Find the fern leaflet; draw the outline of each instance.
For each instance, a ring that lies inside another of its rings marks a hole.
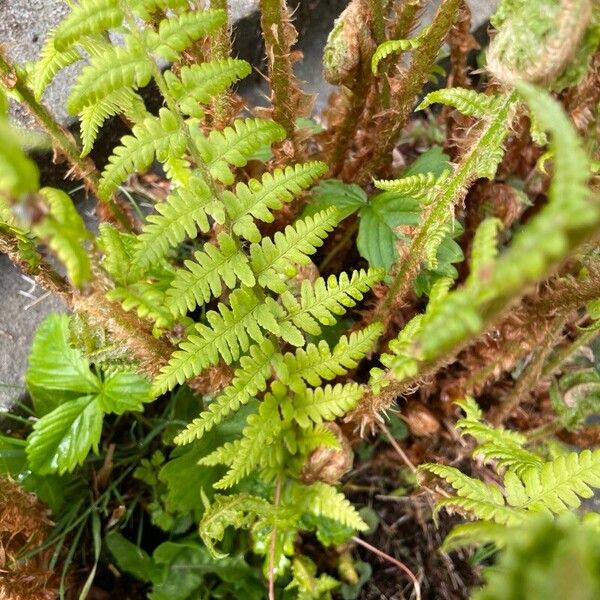
[[[273,239],[263,238],[260,244],[252,244],[250,248],[251,266],[261,287],[268,288],[277,293],[282,293],[286,291],[287,287],[280,277],[280,273],[288,277],[296,275],[295,263],[303,265],[311,263],[307,256],[314,253],[322,245],[329,232],[333,230],[339,219],[339,214],[334,207],[297,221],[293,226],[288,225],[284,232],[276,232]]]
[[[266,390],[266,381],[271,369],[271,363],[276,353],[275,347],[270,340],[265,340],[259,345],[253,345],[245,356],[240,359],[240,366],[235,372],[233,380],[214,401],[209,404],[207,409],[189,424],[175,439],[176,444],[187,444],[198,438],[218,424],[226,417],[248,401],[258,392]]]
[[[194,255],[195,261],[189,260],[185,262],[186,269],[178,269],[169,292],[169,305],[175,314],[179,315],[194,310],[196,306],[208,303],[212,297],[218,298],[222,292],[222,280],[229,289],[234,289],[238,281],[249,288],[255,285],[255,276],[249,265],[247,256],[240,250],[235,240],[225,232],[218,234],[217,244],[206,243],[202,251],[196,251]]]
[[[201,11],[187,12],[161,20],[157,32],[150,29],[145,29],[146,43],[149,49],[165,60],[173,62],[178,60],[180,54],[194,42],[222,27],[227,22],[227,16],[224,10],[209,9]]]
[[[310,187],[315,181],[319,177],[327,171],[327,166],[323,163],[316,161],[287,167],[283,169],[275,169],[273,173],[265,173],[260,182],[252,178],[248,183],[237,183],[235,194],[226,191],[223,195],[229,216],[233,223],[233,229],[236,234],[252,242],[260,242],[261,235],[253,221],[253,218],[268,223],[273,221],[272,211],[280,209],[285,202],[291,202],[301,191]]]
[[[364,394],[365,388],[356,383],[343,384],[339,383],[334,386],[329,385],[313,389],[307,388],[301,393],[296,394],[293,401],[294,409],[294,418],[301,427],[309,427],[312,423],[319,424],[325,421],[330,421],[343,415],[353,409]]]
[[[178,121],[168,109],[162,108],[159,114],[159,118],[149,117],[139,124],[134,126],[131,136],[124,136],[121,140],[122,145],[115,149],[102,175],[98,192],[101,198],[108,199],[118,186],[130,175],[135,172],[142,172],[151,166],[155,156],[160,161],[165,161],[168,157],[180,156],[185,152],[186,142],[184,133],[180,130]]]
[[[273,121],[264,119],[239,119],[234,122],[232,127],[227,127],[222,131],[212,130],[207,138],[193,128],[192,133],[196,144],[213,177],[225,184],[230,185],[234,183],[234,178],[228,165],[239,167],[245,166],[250,157],[261,147],[285,139],[285,130],[279,125]]]
[[[206,183],[198,177],[192,177],[187,188],[181,188],[172,193],[165,201],[155,205],[157,213],[148,217],[142,233],[138,236],[134,259],[134,265],[141,268],[145,268],[166,255],[170,247],[175,247],[185,239],[186,235],[192,239],[196,237],[198,231],[205,232],[210,231],[209,214],[219,223],[223,223],[223,211],[218,201],[214,200]]]

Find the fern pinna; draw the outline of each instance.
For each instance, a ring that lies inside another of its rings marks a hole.
[[[85,153],[89,151],[105,118],[122,113],[132,124],[131,134],[124,136],[108,161],[97,188],[101,198],[108,201],[131,174],[146,171],[155,160],[163,164],[172,184],[169,196],[158,203],[138,235],[122,233],[107,223],[101,226],[102,266],[116,284],[107,296],[154,323],[154,333],[178,342],[175,331],[185,332],[177,348],[152,383],[155,396],[200,376],[206,369],[232,366],[232,379],[176,439],[177,444],[193,443],[244,405],[260,400],[237,441],[229,442],[202,459],[202,465],[226,464],[227,470],[215,488],[233,489],[244,477],[257,471],[268,486],[275,482],[279,507],[247,494],[219,497],[207,511],[199,530],[209,548],[222,536],[223,524],[237,522],[233,515],[246,515],[240,522],[264,521],[280,535],[296,527],[305,512],[333,519],[354,530],[366,527],[353,507],[332,487],[322,482],[301,482],[303,467],[312,451],[320,447],[340,449],[340,442],[328,423],[356,407],[366,389],[355,382],[329,383],[346,374],[371,350],[382,329],[376,322],[331,344],[318,337],[384,277],[381,269],[370,269],[307,280],[297,267],[306,265],[341,218],[333,207],[297,220],[269,238],[261,233],[262,224],[272,224],[278,211],[311,187],[328,169],[318,160],[289,165],[236,184],[236,168],[244,167],[258,151],[285,140],[285,130],[271,119],[241,118],[224,128],[205,134],[204,123],[210,104],[250,71],[250,65],[238,59],[217,59],[162,73],[156,60],[177,61],[192,43],[226,26],[226,13],[220,10],[186,11],[187,3],[173,0],[141,0],[134,2],[91,0],[78,4],[49,40],[41,61],[31,74],[35,90],[41,90],[60,68],[88,53],[91,57],[73,88],[67,108],[80,116]],[[154,79],[166,102],[156,116],[146,110],[138,90]],[[195,240],[209,235],[177,268],[172,260],[185,240]],[[105,31],[113,27],[123,32],[123,46],[111,47],[105,41]],[[137,28],[136,17],[147,22],[143,29]],[[288,520],[280,518],[285,506]]]
[[[436,511],[443,509],[461,512],[476,522],[458,526],[445,540],[446,548],[454,548],[460,545],[490,541],[502,544],[504,539],[502,526],[516,526],[534,514],[559,515],[580,507],[581,498],[592,498],[594,488],[600,488],[600,450],[575,452],[561,450],[558,456],[549,460],[536,452],[525,447],[528,439],[520,433],[500,427],[494,427],[483,421],[481,410],[471,397],[457,402],[466,415],[455,423],[461,434],[471,436],[477,444],[472,454],[487,463],[492,463],[501,479],[501,484],[487,483],[465,474],[455,467],[441,464],[422,464],[420,469],[431,473],[446,481],[454,490],[454,495],[447,495],[436,502]]]

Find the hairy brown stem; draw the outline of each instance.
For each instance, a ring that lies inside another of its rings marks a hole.
[[[291,48],[296,40],[296,32],[290,21],[290,14],[285,0],[260,0],[261,18],[261,24],[267,55],[270,81],[272,90],[273,117],[285,130],[289,139],[293,141],[295,136],[295,121],[300,91],[292,69]]]
[[[409,66],[402,78],[402,84],[397,94],[392,97],[390,111],[381,121],[378,127],[380,134],[377,144],[370,159],[364,162],[356,178],[357,183],[364,185],[370,181],[372,177],[378,173],[391,154],[395,142],[406,124],[416,97],[422,89],[434,64],[441,46],[456,18],[459,5],[461,0],[443,0],[420,46],[412,51],[412,58]]]
[[[491,410],[488,416],[488,421],[495,425],[500,424],[514,412],[520,403],[524,401],[530,392],[538,383],[542,375],[544,365],[548,357],[557,343],[563,332],[565,326],[572,314],[570,311],[555,318],[546,334],[543,344],[537,348],[530,363],[520,377],[512,390],[508,396],[502,403]]]

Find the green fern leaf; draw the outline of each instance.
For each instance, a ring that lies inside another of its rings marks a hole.
[[[600,488],[600,450],[584,450],[580,453],[574,452],[564,455],[544,464],[541,468],[531,468],[525,471],[522,476],[522,481],[512,472],[508,471],[505,476],[505,486],[509,503],[518,508],[524,508],[530,511],[548,511],[558,514],[580,507],[580,497],[587,498],[593,497],[592,488]]]
[[[489,271],[493,267],[498,251],[497,243],[498,233],[503,226],[502,222],[496,218],[487,218],[477,228],[473,241],[471,249],[470,272],[467,284],[471,284],[480,281],[484,282],[490,275]]]
[[[205,511],[199,526],[199,532],[202,540],[211,554],[216,558],[222,558],[227,555],[217,553],[214,543],[223,539],[227,527],[233,527],[237,529],[250,527],[257,517],[265,517],[271,513],[272,507],[265,499],[243,493],[228,496],[216,495],[210,507],[205,500]]]
[[[141,281],[125,287],[117,287],[109,291],[106,295],[109,300],[114,301],[119,301],[126,311],[135,310],[137,315],[142,318],[147,318],[154,322],[157,329],[163,329],[171,326],[174,321],[174,316],[166,307],[165,296],[165,292],[156,285]]]
[[[31,269],[35,269],[39,264],[41,257],[37,250],[37,242],[34,235],[27,231],[2,220],[0,220],[0,233],[16,238],[19,258],[27,263]]]
[[[193,311],[197,305],[208,303],[212,297],[218,298],[222,292],[222,280],[230,290],[235,288],[238,281],[249,288],[255,285],[255,277],[249,265],[247,256],[238,247],[238,243],[228,234],[223,232],[218,235],[217,240],[218,244],[206,243],[202,251],[194,252],[195,261],[189,260],[185,261],[186,268],[178,270],[170,288],[168,304],[175,315],[183,315],[188,311]]]
[[[189,6],[189,0],[129,0],[129,4],[136,15],[146,21],[150,21],[156,11],[164,11],[171,10],[175,11],[179,9],[187,9]]]
[[[208,431],[220,423],[223,419],[246,403],[259,392],[265,391],[267,378],[271,370],[271,363],[276,353],[276,348],[270,340],[265,340],[259,345],[253,345],[245,356],[240,359],[240,365],[234,374],[234,379],[200,416],[190,423],[175,439],[175,444],[187,444],[201,437]]]
[[[208,137],[204,137],[198,130],[192,130],[194,140],[213,177],[225,184],[230,185],[235,181],[228,165],[244,167],[252,155],[262,147],[285,139],[286,135],[284,129],[272,120],[260,119],[239,119],[234,122],[232,127],[227,127],[222,131],[212,130]]]
[[[488,520],[494,520],[500,524],[513,525],[522,522],[522,516],[519,511],[506,505],[502,492],[498,486],[481,482],[464,474],[456,468],[445,465],[435,464],[424,464],[419,467],[420,470],[426,470],[442,478],[453,487],[458,496],[443,498],[436,503],[436,514],[443,508],[461,510],[478,518]]]
[[[108,199],[121,183],[130,175],[135,172],[142,172],[151,166],[155,156],[160,161],[164,161],[171,156],[181,156],[185,152],[186,144],[185,135],[180,129],[178,121],[168,109],[162,108],[159,114],[159,118],[149,117],[139,124],[134,126],[132,131],[133,135],[124,136],[121,140],[122,145],[116,148],[102,174],[98,192],[101,198]]]
[[[180,350],[174,352],[168,364],[164,367],[155,382],[155,389],[160,393],[172,388],[177,384],[197,375],[208,366],[217,363],[220,355],[228,365],[239,358],[241,352],[247,352],[251,339],[258,343],[262,342],[264,338],[263,329],[278,336],[280,330],[276,317],[280,315],[279,307],[273,298],[260,299],[250,290],[239,288],[232,293],[229,300],[231,308],[219,303],[217,311],[209,311],[206,316],[209,325],[197,324],[195,328],[196,331],[180,344]]]
[[[337,316],[344,314],[348,308],[353,307],[375,283],[381,280],[385,274],[384,269],[372,269],[355,271],[350,278],[346,273],[341,273],[337,279],[333,274],[329,276],[327,280],[319,278],[312,284],[305,279],[302,283],[300,294],[300,300],[296,299],[291,292],[287,291],[281,295],[281,301],[288,314],[287,321],[296,327],[312,335],[320,335],[322,330],[320,324],[326,326],[335,324]]]
[[[184,113],[201,119],[204,113],[198,104],[209,104],[215,97],[224,92],[237,81],[251,74],[251,65],[244,60],[229,58],[183,67],[178,77],[170,71],[165,72],[165,79],[171,93]]]
[[[128,45],[124,47],[113,47],[99,55],[92,57],[90,64],[83,69],[76,82],[67,103],[68,112],[72,115],[76,115],[86,106],[99,101],[116,91],[124,88],[137,89],[148,84],[152,76],[152,66],[143,49],[128,39]]]
[[[157,32],[149,29],[145,30],[146,36],[146,43],[149,49],[160,57],[171,62],[177,61],[180,54],[194,42],[224,26],[228,20],[225,10],[210,10],[188,12],[161,20]]]
[[[420,46],[421,41],[421,37],[418,36],[412,39],[388,40],[380,44],[376,49],[371,58],[371,67],[373,75],[377,75],[377,71],[379,63],[390,55],[397,52],[403,52],[414,49]]]
[[[301,507],[304,511],[315,515],[319,517],[326,517],[353,529],[359,531],[365,531],[369,528],[362,519],[356,510],[344,495],[336,490],[333,486],[318,482],[308,486],[303,486],[295,484],[292,489],[292,493],[295,505]]]
[[[375,180],[374,185],[379,189],[387,191],[391,191],[414,198],[421,198],[427,196],[431,189],[438,184],[440,180],[444,180],[446,175],[439,176],[435,173],[429,172],[411,175],[394,180]]]
[[[318,345],[310,343],[305,348],[298,348],[294,354],[288,352],[283,356],[284,369],[277,370],[279,378],[283,383],[293,385],[294,381],[303,380],[313,386],[319,386],[323,380],[327,381],[346,374],[350,370],[356,368],[360,360],[366,356],[372,349],[375,342],[384,329],[380,323],[373,323],[361,330],[353,332],[348,336],[342,336],[332,351],[325,340],[320,340]]]
[[[59,72],[70,65],[82,59],[78,48],[70,48],[65,51],[61,51],[57,50],[54,43],[56,29],[50,32],[49,36],[43,46],[39,57],[32,69],[30,75],[31,86],[37,101],[40,101],[45,90]]]
[[[334,386],[328,385],[322,388],[306,389],[301,393],[297,393],[293,400],[294,412],[294,418],[301,427],[309,427],[311,423],[319,424],[325,421],[330,421],[347,413],[355,407],[364,394],[365,388],[356,383],[343,384],[339,383]]]
[[[293,225],[286,226],[285,232],[276,232],[273,239],[263,238],[260,244],[252,244],[250,248],[251,266],[261,287],[268,288],[277,293],[284,293],[287,288],[281,277],[282,273],[286,277],[293,277],[297,272],[293,264],[309,265],[308,255],[315,253],[327,236],[333,229],[339,220],[339,212],[334,208],[330,208],[298,221]]]
[[[265,455],[266,448],[271,444],[281,430],[282,423],[278,408],[282,399],[268,392],[260,404],[258,414],[250,415],[241,440],[237,446],[237,452],[226,475],[213,486],[217,489],[225,489],[234,485],[249,474],[261,461]]]
[[[91,267],[89,257],[83,243],[92,238],[90,234],[68,195],[57,189],[47,187],[41,189],[40,193],[48,201],[50,213],[32,228],[33,233],[46,241],[51,249],[65,266],[69,277],[76,286],[82,286],[89,281],[91,274]]]
[[[134,258],[134,266],[141,268],[147,267],[166,255],[170,247],[176,247],[185,239],[186,235],[192,239],[196,238],[198,230],[206,234],[210,229],[208,215],[212,216],[218,223],[223,223],[223,212],[219,202],[214,200],[206,183],[198,177],[193,177],[186,189],[178,189],[174,192],[164,201],[155,205],[157,213],[149,216],[141,234],[137,238],[137,245]]]
[[[493,95],[488,95],[471,90],[462,88],[447,88],[429,93],[417,107],[416,110],[422,110],[430,106],[431,104],[438,103],[453,107],[465,115],[483,119],[496,112],[503,98]]]
[[[120,232],[113,226],[103,222],[99,227],[99,237],[98,244],[104,253],[104,257],[102,261],[102,266],[111,277],[114,282],[120,285],[126,285],[140,278],[140,271],[132,267],[132,258],[136,239],[133,235]]]
[[[80,120],[81,136],[83,144],[82,157],[88,155],[91,150],[96,139],[100,128],[107,119],[112,116],[123,113],[134,123],[138,123],[148,117],[143,100],[134,92],[130,89],[124,88],[115,91],[107,95],[96,103],[84,107],[80,113]]]
[[[497,469],[509,468],[517,474],[522,473],[531,467],[541,467],[544,461],[535,454],[524,449],[526,438],[517,432],[500,427],[493,427],[483,422],[481,412],[475,400],[469,397],[455,403],[466,412],[465,418],[457,420],[456,427],[460,430],[462,435],[470,435],[479,443],[472,455],[480,456],[486,461],[497,460]]]
[[[83,37],[102,33],[109,29],[117,27],[122,23],[124,16],[117,0],[84,0],[80,3],[72,6],[71,11],[55,31],[54,44],[58,51],[63,52],[76,43]]]
[[[316,180],[327,171],[327,166],[323,163],[315,161],[307,163],[289,166],[284,169],[277,169],[272,173],[265,173],[260,182],[252,179],[247,183],[237,183],[235,194],[227,191],[222,195],[229,215],[233,223],[233,229],[236,234],[247,239],[252,242],[259,242],[262,236],[253,221],[255,219],[269,223],[273,221],[272,211],[280,209],[286,202],[290,202],[305,189],[309,188]]]

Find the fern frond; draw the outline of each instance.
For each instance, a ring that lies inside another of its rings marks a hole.
[[[234,193],[226,191],[223,196],[229,216],[232,221],[233,229],[236,234],[247,239],[252,242],[259,242],[262,237],[253,221],[255,219],[269,223],[273,221],[272,211],[278,210],[287,202],[291,202],[296,196],[309,187],[328,170],[324,163],[314,161],[308,163],[298,164],[281,169],[276,169],[271,173],[265,173],[260,182],[252,178],[248,183],[238,183]]]
[[[136,15],[146,21],[150,20],[155,12],[159,10],[162,11],[183,9],[187,9],[189,6],[189,0],[129,0],[129,4]]]
[[[168,293],[169,297],[168,303],[171,310],[177,315],[183,315],[188,311],[194,310],[196,306],[208,303],[212,297],[217,298],[222,294],[222,280],[230,290],[235,288],[238,281],[249,288],[255,285],[255,276],[249,264],[246,254],[241,251],[236,241],[228,234],[223,232],[218,235],[218,244],[206,243],[202,250],[194,253],[194,261],[190,260],[185,261],[186,268],[178,270]]]
[[[157,32],[150,29],[145,29],[146,43],[149,49],[163,59],[172,62],[177,61],[181,53],[194,42],[224,26],[228,20],[225,10],[211,9],[206,10],[185,12],[180,15],[171,16],[160,21],[159,27]]]
[[[485,281],[486,275],[489,279],[489,271],[492,267],[498,252],[498,233],[501,229],[503,225],[499,219],[495,218],[488,218],[481,223],[476,230],[471,249],[470,268],[470,272],[467,284],[482,280]]]
[[[488,95],[464,88],[448,88],[434,91],[428,94],[417,107],[416,110],[422,110],[435,103],[443,104],[454,108],[465,115],[483,119],[497,111],[499,105],[503,100],[500,96]]]
[[[122,88],[138,89],[148,84],[152,76],[152,65],[142,48],[129,40],[128,46],[124,47],[113,46],[101,55],[93,56],[89,64],[83,69],[74,86],[67,102],[67,108],[70,114],[75,116],[86,106],[99,101],[106,96]]]
[[[384,329],[380,323],[373,323],[361,330],[353,332],[348,336],[342,336],[332,350],[325,340],[320,340],[318,345],[310,343],[304,348],[298,348],[294,354],[288,352],[284,356],[285,371],[278,373],[280,380],[284,383],[289,384],[293,381],[300,379],[313,386],[319,386],[323,380],[332,380],[357,367],[360,360],[366,356],[372,349],[375,342]]]
[[[54,79],[59,72],[82,58],[77,48],[70,48],[65,51],[61,51],[57,50],[54,43],[55,30],[51,31],[42,49],[39,57],[33,66],[30,75],[30,81],[32,90],[37,101],[40,101],[44,92],[47,87]]]
[[[198,177],[191,177],[189,185],[185,188],[180,188],[169,195],[165,201],[155,205],[157,213],[149,216],[141,234],[137,238],[137,244],[134,257],[134,266],[141,268],[145,268],[166,255],[170,247],[177,247],[187,236],[192,239],[196,237],[198,231],[205,233],[210,230],[209,215],[219,223],[223,222],[223,211],[221,206],[212,196],[206,183]]]
[[[203,112],[198,104],[208,104],[217,96],[225,91],[237,81],[251,74],[251,65],[244,60],[229,58],[219,60],[213,60],[209,62],[182,67],[178,77],[170,71],[165,72],[165,79],[171,93],[178,103],[182,111],[186,114],[199,118],[203,117]]]
[[[179,157],[185,152],[186,144],[185,135],[180,129],[178,121],[172,113],[166,108],[160,108],[159,117],[148,117],[140,124],[133,126],[132,135],[124,136],[121,140],[121,145],[116,148],[102,174],[98,191],[101,198],[108,199],[121,183],[130,175],[135,172],[143,172],[151,166],[155,156],[160,162],[171,156]]]
[[[514,507],[536,512],[541,511],[548,511],[558,514],[580,507],[581,502],[580,497],[587,498],[593,497],[592,488],[600,488],[600,450],[584,450],[579,453],[574,452],[564,455],[544,464],[541,468],[531,468],[523,472],[522,479],[510,470],[506,473],[504,482],[508,501]]]
[[[119,301],[125,310],[130,311],[135,310],[136,314],[141,318],[147,318],[154,322],[157,329],[163,329],[172,325],[174,321],[174,316],[166,307],[165,296],[165,292],[152,283],[148,283],[144,281],[136,282],[125,287],[116,287],[108,292],[106,296],[110,301]]]
[[[371,268],[366,270],[353,271],[351,278],[343,271],[338,278],[331,274],[327,279],[319,278],[312,284],[305,279],[302,283],[299,301],[288,291],[281,295],[281,301],[288,314],[287,320],[296,327],[312,335],[318,335],[322,332],[320,325],[333,325],[336,321],[337,316],[344,314],[348,308],[355,306],[372,286],[383,278],[385,273],[383,269]]]
[[[296,394],[293,400],[294,412],[294,418],[301,427],[309,427],[311,423],[319,424],[325,421],[330,421],[345,414],[354,408],[364,394],[366,388],[356,383],[349,383],[343,384],[339,383],[334,386],[328,384],[324,387],[320,387],[313,389],[307,388],[300,393]]]
[[[130,89],[124,88],[110,93],[96,103],[84,107],[80,113],[80,125],[83,145],[81,157],[89,154],[97,137],[99,129],[109,117],[119,114],[124,114],[134,123],[138,123],[148,116],[143,99]]]
[[[344,495],[332,486],[321,482],[317,482],[309,486],[302,486],[295,484],[292,489],[292,493],[295,505],[302,507],[305,512],[311,513],[317,516],[329,518],[355,530],[360,531],[365,531],[369,528],[364,522],[356,510]]]
[[[268,288],[277,293],[284,293],[287,288],[281,277],[281,273],[290,278],[296,274],[295,264],[305,265],[310,263],[309,255],[314,254],[323,243],[323,241],[339,221],[339,212],[334,208],[329,208],[312,216],[308,216],[285,228],[285,232],[276,232],[273,239],[264,237],[260,244],[252,244],[250,248],[251,266],[261,287]]]
[[[216,558],[222,558],[226,555],[217,552],[214,545],[216,541],[222,540],[227,527],[244,528],[250,527],[257,517],[266,517],[272,510],[271,506],[265,499],[243,493],[228,496],[216,495],[210,507],[205,499],[205,510],[199,526],[199,532],[202,540],[211,554]]]
[[[436,514],[441,508],[456,509],[472,514],[479,519],[494,520],[499,523],[509,525],[518,524],[522,519],[519,511],[506,505],[502,492],[498,486],[491,484],[487,484],[466,475],[454,467],[438,464],[423,464],[418,469],[428,471],[443,479],[454,488],[458,496],[443,498],[436,503]]]
[[[117,0],[84,0],[78,4],[73,5],[70,12],[55,31],[54,38],[54,45],[58,51],[63,52],[76,43],[83,37],[102,33],[109,29],[117,27],[122,23],[124,16]]]
[[[217,363],[220,355],[227,365],[239,358],[241,352],[247,352],[251,339],[258,343],[262,342],[264,338],[263,329],[278,336],[280,330],[276,317],[279,313],[277,303],[272,298],[260,299],[250,290],[241,288],[234,291],[229,298],[231,308],[219,303],[217,311],[210,311],[205,315],[209,325],[201,324],[195,325],[195,332],[180,344],[180,349],[174,352],[168,364],[162,368],[161,372],[155,381],[155,388],[160,393],[172,388],[177,384],[197,375],[208,366]]]
[[[194,140],[213,177],[225,184],[230,185],[235,181],[228,164],[237,167],[244,167],[252,155],[261,147],[284,140],[286,136],[285,131],[280,125],[271,120],[250,118],[243,120],[239,119],[234,122],[232,127],[227,127],[222,131],[212,130],[207,138],[201,135],[199,131],[193,130]]]
[[[208,431],[220,423],[223,419],[246,403],[259,392],[263,392],[266,388],[266,382],[271,370],[271,363],[277,351],[272,342],[265,339],[261,344],[252,346],[247,354],[240,359],[240,366],[235,370],[234,377],[230,385],[226,387],[218,397],[208,405],[208,408],[189,424],[175,439],[175,443],[181,445],[190,443],[194,440],[200,438]]]
[[[89,257],[83,243],[91,238],[90,234],[68,195],[60,190],[48,187],[40,189],[40,193],[48,201],[50,213],[32,228],[33,233],[46,241],[51,249],[65,266],[69,277],[76,286],[81,286],[88,282],[91,276],[91,267]]]
[[[434,173],[428,172],[408,176],[393,180],[374,180],[375,187],[382,190],[395,192],[415,198],[425,197],[438,182],[441,177]]]
[[[207,455],[201,458],[198,462],[199,465],[206,466],[216,466],[218,465],[231,466],[235,459],[235,458],[239,451],[241,443],[240,439],[231,442],[227,442]]]
[[[261,461],[265,454],[266,447],[270,445],[281,429],[282,423],[278,408],[281,399],[268,392],[259,406],[259,412],[248,417],[247,424],[243,432],[243,436],[237,448],[238,451],[226,475],[213,486],[217,489],[225,489],[234,485],[250,473]]]
[[[479,443],[472,455],[481,456],[485,461],[498,460],[497,469],[509,468],[519,475],[531,467],[541,467],[544,461],[535,454],[526,450],[522,447],[526,442],[526,437],[517,432],[509,430],[502,427],[492,427],[483,421],[481,412],[474,399],[468,397],[455,403],[465,411],[465,417],[457,421],[456,426],[460,431],[462,435],[470,435]]]
[[[403,52],[417,48],[421,44],[422,38],[419,36],[411,39],[392,40],[388,40],[380,44],[376,49],[371,58],[371,67],[373,75],[377,75],[377,71],[379,63],[393,53]]]
[[[124,233],[119,231],[112,225],[105,223],[101,223],[99,227],[99,235],[98,244],[104,253],[104,257],[102,261],[102,266],[111,277],[115,283],[126,286],[128,284],[139,279],[140,275],[140,271],[132,267],[132,260],[136,239],[133,235]]]

